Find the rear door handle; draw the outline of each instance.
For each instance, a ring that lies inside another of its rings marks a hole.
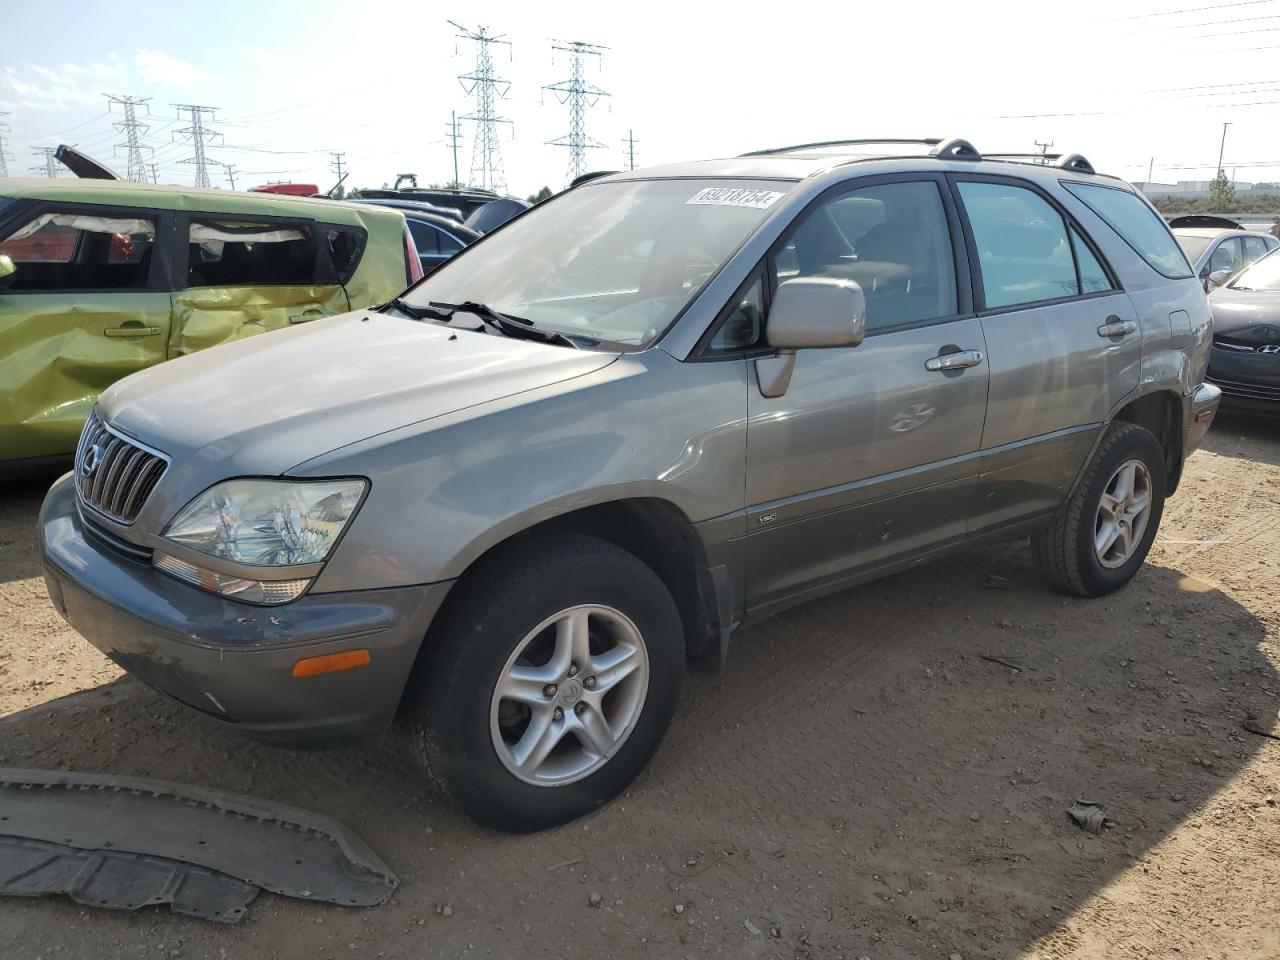
[[[1122,321],[1114,315],[1106,318],[1106,322],[1097,328],[1098,335],[1105,338],[1118,337],[1127,335],[1136,332],[1137,326],[1135,322],[1126,320]]]
[[[161,327],[155,326],[147,326],[135,321],[130,321],[117,328],[105,328],[104,336],[116,338],[127,338],[157,335],[162,332]]]
[[[323,310],[313,308],[305,311],[299,314],[293,314],[289,316],[289,322],[293,324],[308,322],[319,318],[324,315]]]
[[[983,360],[983,352],[976,350],[968,350],[940,355],[925,361],[925,369],[932,372],[944,372],[954,370],[959,370],[979,365]]]

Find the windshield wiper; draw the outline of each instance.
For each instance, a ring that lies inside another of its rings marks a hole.
[[[477,317],[484,323],[511,337],[536,340],[548,343],[558,343],[578,350],[579,345],[570,337],[562,333],[537,328],[532,321],[525,318],[502,313],[485,304],[472,301],[465,301],[457,304],[431,301],[428,305],[426,316],[435,315],[442,319],[451,319],[454,314],[460,312],[469,313]],[[415,306],[414,310],[423,311]]]
[[[447,320],[451,314],[427,307],[426,308],[413,305],[398,297],[379,305],[376,309],[381,312],[387,309],[395,309],[416,320],[428,319]]]

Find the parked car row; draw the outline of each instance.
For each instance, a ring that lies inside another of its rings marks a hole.
[[[1225,218],[1207,215],[1187,215],[1170,219],[1169,226],[1207,292],[1221,285],[1241,270],[1280,246],[1280,240],[1267,233],[1247,231],[1239,223]]]

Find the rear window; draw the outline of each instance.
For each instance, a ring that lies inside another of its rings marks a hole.
[[[1063,183],[1064,187],[1082,201],[1112,228],[1137,253],[1154,269],[1165,277],[1179,279],[1193,276],[1186,258],[1164,222],[1143,199],[1128,191],[1115,188],[1077,183]]]
[[[348,282],[358,266],[365,244],[366,236],[363,230],[348,227],[324,226],[327,251],[338,279],[342,284]]]
[[[125,213],[115,216],[89,211],[54,210],[40,213],[0,239],[0,253],[9,257],[17,268],[15,278],[7,289],[11,292],[41,292],[79,290],[138,290],[147,288],[156,233],[155,221]]]
[[[188,287],[258,286],[263,285],[322,285],[338,283],[330,251],[318,245],[312,225],[258,223],[246,221],[201,220],[190,223],[188,243],[189,252]]]

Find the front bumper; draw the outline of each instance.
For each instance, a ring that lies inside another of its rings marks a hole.
[[[290,604],[264,608],[228,600],[187,585],[117,551],[85,529],[69,474],[56,482],[43,503],[39,521],[44,572],[52,602],[69,624],[122,668],[173,699],[256,738],[297,745],[322,745],[377,735],[392,721],[423,637],[452,584],[442,583],[375,591],[307,595]],[[314,677],[294,678],[291,671],[296,660],[357,648],[370,650],[369,665]]]
[[[1215,346],[1212,351],[1206,380],[1220,388],[1223,394],[1222,403],[1224,409],[1267,415],[1280,415],[1280,354],[1267,354],[1230,351]]]

